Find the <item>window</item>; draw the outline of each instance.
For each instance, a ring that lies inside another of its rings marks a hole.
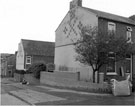
[[[112,32],[110,33],[114,32],[115,34],[116,28],[116,24],[112,22],[108,22],[108,29],[109,33]]]
[[[127,39],[128,41],[126,42],[131,43],[132,41],[131,35],[132,31],[132,28],[131,27],[127,27]]]
[[[132,58],[131,60],[131,55],[128,55],[127,53],[126,58],[126,73],[130,73],[131,71],[131,65],[132,63],[131,62]]]
[[[107,72],[115,72],[115,63],[114,65],[115,62],[114,61],[110,59],[110,61],[108,63],[107,68]]]
[[[115,53],[113,52],[109,52],[108,56],[109,58],[114,60],[115,58]]]
[[[31,64],[31,56],[26,56],[26,64]]]
[[[115,75],[118,74],[114,71],[116,71],[116,65],[115,58],[115,54],[112,52],[110,52],[108,56],[109,56],[109,60],[106,68],[107,75]]]
[[[128,60],[127,58],[126,63],[126,73],[130,73],[131,71],[131,60]]]

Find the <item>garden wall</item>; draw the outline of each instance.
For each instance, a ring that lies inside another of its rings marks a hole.
[[[24,74],[14,73],[14,80],[20,82],[23,80],[24,76]]]
[[[40,82],[40,80],[35,78],[33,75],[34,74],[24,74],[24,79],[28,82],[30,83],[28,84],[39,84]]]
[[[86,89],[93,92],[103,92],[110,93],[111,91],[109,85],[106,83],[99,84],[90,82],[80,81],[79,82],[80,73],[78,72],[62,72],[54,71],[53,73],[45,72],[41,72],[40,83],[45,84],[51,85],[54,86],[59,86],[71,88],[82,89]]]
[[[59,65],[55,65],[55,69],[56,71],[67,72],[80,72],[80,80],[83,81],[89,81],[93,82],[93,77],[92,79],[93,71],[91,68],[92,67],[85,67],[87,66],[81,67],[70,67]]]

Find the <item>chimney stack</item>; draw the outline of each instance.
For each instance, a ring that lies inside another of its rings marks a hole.
[[[72,9],[78,6],[82,7],[82,0],[72,0],[70,3],[70,9]]]
[[[131,19],[135,21],[135,15],[133,15],[129,17]]]

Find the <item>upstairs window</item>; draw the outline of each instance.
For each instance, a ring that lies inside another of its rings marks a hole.
[[[127,41],[128,43],[132,43],[132,34],[131,36],[132,32],[132,28],[131,27],[127,27]]]
[[[108,22],[108,32],[111,33],[115,33],[116,29],[116,24],[112,22]]]
[[[113,52],[109,52],[108,56],[110,60],[111,59],[115,59],[115,53]]]
[[[26,64],[31,64],[31,56],[26,56]]]

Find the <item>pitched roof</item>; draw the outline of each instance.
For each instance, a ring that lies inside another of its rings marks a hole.
[[[28,56],[29,55],[35,55],[50,56],[54,56],[54,52],[55,44],[56,43],[52,42],[39,41],[31,40],[21,39],[25,54],[26,52]]]
[[[133,15],[129,17],[131,19],[135,21],[135,15]]]
[[[99,18],[100,17],[112,20],[116,21],[130,24],[135,25],[135,21],[129,18],[116,15],[109,13],[104,12],[97,10],[84,7],[80,7],[82,8],[96,14]]]

